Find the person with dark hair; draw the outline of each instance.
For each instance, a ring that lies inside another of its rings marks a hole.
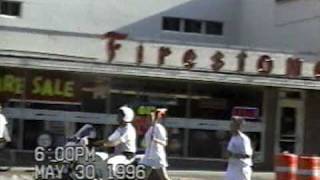
[[[253,151],[250,138],[241,131],[242,125],[243,127],[244,119],[241,117],[234,116],[236,117],[232,117],[232,120],[230,126],[230,130],[232,134],[232,136],[231,140],[230,140],[227,148],[229,155],[228,165],[225,178],[227,180],[251,180],[252,171],[251,167],[253,164],[252,159]]]
[[[141,162],[140,163],[146,166],[146,175],[145,179],[147,180],[153,171],[155,171],[160,178],[162,180],[170,180],[167,171],[168,164],[167,159],[165,147],[167,146],[167,141],[168,141],[166,129],[165,128],[160,122],[164,119],[167,109],[162,108],[158,108],[158,109],[151,113],[151,118],[152,124],[145,135],[145,140],[146,146],[145,155]]]

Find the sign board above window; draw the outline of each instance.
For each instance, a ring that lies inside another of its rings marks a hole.
[[[253,119],[259,119],[259,109],[255,107],[247,107],[237,106],[233,108],[232,112],[232,116],[238,116],[243,117],[243,118],[252,120]]]

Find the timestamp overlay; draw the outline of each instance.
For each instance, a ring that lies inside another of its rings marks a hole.
[[[128,164],[129,165],[121,164],[116,165],[108,164],[107,165],[108,179],[128,179],[133,180],[133,179],[137,180],[141,180],[145,179],[146,175],[146,170],[144,165],[140,165]]]
[[[119,164],[115,165],[111,164],[108,164],[108,160],[102,162],[100,158],[96,158],[96,153],[94,148],[91,148],[79,146],[61,147],[51,148],[47,148],[39,146],[34,151],[34,158],[37,162],[35,166],[35,179],[39,180],[46,179],[75,179],[79,180],[90,179],[102,180],[109,179],[145,179],[146,173],[144,165],[130,164]]]
[[[95,149],[86,147],[78,146],[61,147],[51,148],[47,148],[39,146],[39,147],[35,148],[34,153],[34,158],[36,162],[35,169],[35,179],[63,179],[71,177],[75,179],[95,179],[95,167],[93,163],[96,159]]]

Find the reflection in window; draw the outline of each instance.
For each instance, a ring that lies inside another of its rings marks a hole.
[[[180,128],[181,129],[175,128],[167,128],[168,134],[168,141],[167,152],[169,156],[173,156],[177,157],[178,156],[182,156],[183,154],[183,150],[184,134],[184,130]]]
[[[116,108],[120,107],[121,105],[126,104],[130,105],[135,110],[136,114],[141,115],[141,111],[142,112],[151,107],[165,107],[169,109],[168,114],[169,117],[186,117],[187,92],[187,84],[178,82],[170,81],[149,80],[129,79],[118,79],[113,81],[111,101],[112,105],[111,112],[116,114]],[[118,89],[119,91],[115,93]]]
[[[189,156],[192,157],[214,158],[223,158],[227,157],[227,152],[226,150],[228,142],[230,138],[229,132],[225,131],[219,131],[195,130],[191,130],[190,132],[189,147]]]
[[[136,98],[136,96],[134,95],[118,94],[112,94],[111,97],[112,104],[111,105],[111,113],[113,114],[117,114],[120,107],[124,105],[128,105],[128,106],[132,107],[133,104],[135,104]]]
[[[251,107],[255,107],[261,110],[262,106],[262,100],[263,94],[261,90],[257,89],[250,88],[244,87],[223,86],[219,86],[212,84],[213,85],[207,84],[194,84],[192,87],[192,96],[197,97],[198,95],[198,98],[192,100],[191,105],[191,117],[194,118],[207,119],[224,120],[228,120],[231,118],[232,112],[233,107],[238,106]]]
[[[294,108],[284,108],[282,109],[281,126],[281,135],[293,135],[295,134],[296,118],[296,109]]]
[[[42,134],[41,129],[43,132],[44,128],[44,121],[40,120],[26,120],[28,121],[24,121],[24,128],[23,141],[23,145],[24,149],[28,150],[32,150],[36,148],[38,146],[37,141],[38,136]]]

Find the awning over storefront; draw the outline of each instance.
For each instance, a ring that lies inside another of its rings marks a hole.
[[[0,66],[7,67],[12,67],[33,69],[42,70],[55,70],[88,73],[96,73],[117,76],[147,77],[150,78],[162,78],[175,80],[205,81],[204,82],[232,83],[245,85],[266,86],[286,88],[309,89],[320,90],[320,81],[312,78],[304,79],[300,78],[291,79],[284,76],[268,76],[253,74],[249,74],[218,72],[194,70],[189,70],[182,68],[160,68],[152,66],[138,66],[116,63],[111,64],[96,62],[90,62],[90,58],[86,61],[76,61],[73,59],[63,58],[57,59],[59,58],[41,57],[43,58],[16,56],[9,56],[0,56]]]
[[[99,124],[114,125],[118,124],[116,119],[116,115],[110,114],[96,113],[74,112],[69,111],[49,110],[44,110],[25,108],[4,108],[4,114],[9,118],[15,119],[36,120],[52,121],[61,122],[71,122],[86,123]],[[230,122],[225,120],[217,120],[191,119],[186,120],[186,118],[167,118],[165,123],[167,127],[172,128],[200,129],[205,130],[229,130],[229,126]],[[244,129],[247,132],[258,132],[263,131],[264,124],[259,122],[246,122]]]

